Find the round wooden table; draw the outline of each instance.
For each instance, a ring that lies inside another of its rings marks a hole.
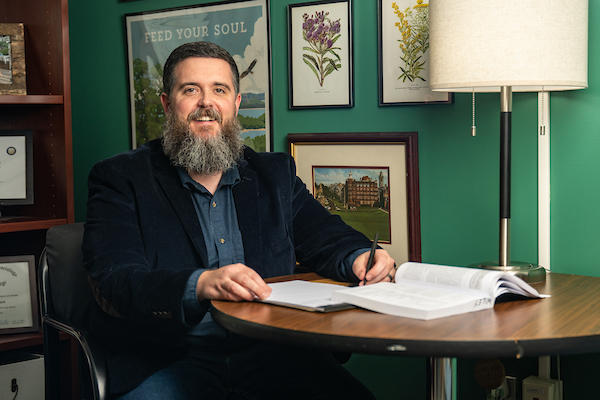
[[[499,301],[493,309],[426,321],[398,317],[357,309],[326,313],[316,313],[253,302],[239,303],[213,300],[213,318],[226,329],[250,337],[282,343],[331,349],[335,351],[385,355],[430,357],[432,361],[432,374],[430,378],[430,398],[451,399],[451,377],[450,358],[516,358],[566,354],[587,353],[600,351],[600,278],[565,274],[549,273],[546,282],[532,285],[542,294],[551,294],[550,298],[534,300]],[[283,280],[295,279],[318,280],[318,276],[313,273],[277,278]]]

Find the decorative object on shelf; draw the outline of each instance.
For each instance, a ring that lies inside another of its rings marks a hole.
[[[0,95],[27,95],[26,84],[25,52],[24,43],[24,23],[0,23]]]
[[[33,168],[33,132],[30,130],[0,130],[0,215],[1,217],[2,206],[17,205],[30,205],[34,203]]]
[[[39,329],[39,321],[36,278],[35,269],[35,258],[32,254],[31,255],[18,256],[0,257],[0,334],[9,334],[27,332],[37,332]]]
[[[327,0],[298,4],[288,5],[289,76],[289,108],[354,107],[353,85],[354,81],[353,71],[352,12],[352,0]]]
[[[288,134],[288,147],[297,165],[297,173],[314,197],[318,200],[333,214],[339,215],[344,221],[370,238],[379,231],[379,244],[390,253],[398,265],[406,261],[421,261],[421,253],[418,163],[417,132],[401,133],[381,132],[383,133],[324,133]]]
[[[587,87],[588,9],[588,0],[557,1],[531,0],[525,4],[518,0],[445,0],[432,2],[430,12],[431,89],[447,92],[500,92],[500,223],[499,260],[477,264],[478,267],[506,270],[531,282],[545,280],[545,268],[536,264],[512,261],[510,253],[511,189],[511,132],[512,92],[542,92],[560,90],[582,89]]]
[[[378,0],[378,20],[379,102],[380,106],[396,105],[452,103],[453,98],[451,93],[434,92],[430,90],[429,7],[428,0]]]
[[[236,61],[240,74],[240,91],[242,98],[238,118],[242,124],[244,143],[258,151],[271,151],[271,100],[269,14],[268,0],[241,1],[237,0],[126,15],[132,135],[132,147],[136,148],[148,141],[161,137],[164,120],[164,114],[160,98],[162,90],[162,68],[170,53],[181,44],[197,41],[207,41],[215,43],[226,49]]]

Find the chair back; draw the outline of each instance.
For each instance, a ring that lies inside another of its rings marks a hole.
[[[56,226],[47,230],[46,244],[41,264],[41,307],[43,315],[51,315],[70,325],[77,327],[83,326],[84,318],[91,303],[94,299],[90,286],[87,280],[87,271],[83,268],[82,245],[84,229],[83,222]]]

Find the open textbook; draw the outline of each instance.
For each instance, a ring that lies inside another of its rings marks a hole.
[[[386,282],[337,290],[332,293],[332,300],[351,304],[374,311],[397,316],[427,320],[492,308],[497,298],[504,294],[511,294],[527,298],[542,298],[538,291],[522,280],[509,273],[501,271],[408,262],[398,267],[394,283]]]

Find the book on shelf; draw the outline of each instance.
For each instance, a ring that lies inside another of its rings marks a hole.
[[[332,301],[348,303],[366,309],[386,314],[423,320],[428,320],[493,308],[497,298],[503,295],[514,295],[521,299],[539,299],[547,296],[539,294],[537,290],[521,279],[509,273],[502,271],[409,262],[398,267],[394,282],[383,282],[337,290],[332,293]]]

